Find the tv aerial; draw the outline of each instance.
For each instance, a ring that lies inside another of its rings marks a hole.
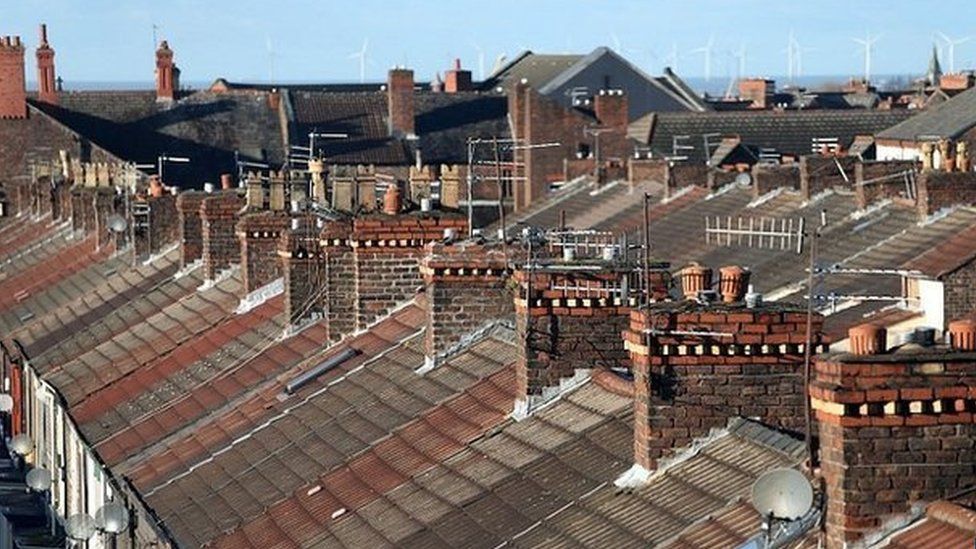
[[[795,469],[785,468],[779,468],[768,472],[759,477],[752,486],[751,497],[752,504],[757,511],[764,516],[776,520],[793,521],[801,518],[808,513],[813,504],[813,490],[811,484],[804,475]]]

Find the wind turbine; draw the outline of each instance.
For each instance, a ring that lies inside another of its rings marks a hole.
[[[354,52],[348,56],[348,59],[358,59],[360,68],[360,83],[365,83],[365,79],[367,58],[368,45],[369,39],[366,38],[360,51]]]
[[[791,32],[791,38],[793,50],[793,55],[795,67],[795,78],[802,78],[802,70],[803,56],[804,52],[809,52],[816,51],[816,48],[804,47],[797,41],[795,37]]]
[[[955,46],[962,44],[970,40],[972,37],[966,37],[955,39],[953,39],[941,32],[936,32],[946,44],[948,52],[949,70],[950,74],[955,72],[954,60]]]
[[[266,35],[266,46],[269,65],[269,73],[270,83],[274,84],[275,80],[275,62],[276,54],[274,50],[272,45],[272,41],[269,35]]]
[[[735,50],[731,52],[732,57],[737,60],[737,79],[741,80],[741,79],[745,78],[746,70],[747,50],[744,42],[741,42],[738,50]]]
[[[788,36],[788,42],[787,47],[784,51],[787,55],[787,79],[790,84],[794,83],[796,64],[796,42],[793,29],[791,29]]]
[[[678,72],[678,62],[679,60],[678,47],[676,43],[672,43],[672,46],[669,53],[663,59],[665,67],[669,68],[676,73]]]
[[[704,66],[704,77],[706,82],[709,82],[711,77],[711,58],[714,45],[714,35],[712,35],[703,47],[692,50],[691,54],[701,53],[703,54]]]
[[[864,50],[864,79],[866,83],[870,82],[871,64],[871,60],[873,45],[880,39],[880,35],[872,37],[870,33],[867,33],[864,39],[856,38],[851,39],[856,43],[861,44]]]
[[[482,81],[485,79],[485,55],[483,49],[477,44],[472,41],[471,45],[477,52],[478,56],[479,76],[479,80]]]

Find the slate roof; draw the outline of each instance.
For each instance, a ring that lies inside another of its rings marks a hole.
[[[936,139],[944,138],[955,139],[976,125],[976,87],[959,94],[946,101],[932,107],[922,110],[918,115],[877,133],[878,139],[885,139],[915,141],[921,138]]]
[[[632,464],[632,428],[629,423],[630,401],[590,383],[519,423],[509,421],[455,450],[441,461],[410,475],[401,475],[385,483],[377,478],[369,497],[354,497],[356,483],[323,484],[322,491],[300,491],[286,507],[271,510],[266,517],[237,530],[213,544],[218,547],[258,547],[278,544],[282,547],[328,546],[333,547],[494,547],[523,546],[647,547],[666,540],[746,494],[755,478],[772,468],[797,465],[804,450],[800,442],[739,419],[686,460],[655,476],[648,485],[632,493],[619,493],[612,481]]]
[[[195,92],[170,104],[156,102],[154,91],[79,91],[60,93],[58,106],[35,102],[34,106],[120,158],[141,163],[155,164],[159,155],[185,156],[192,160],[187,164],[167,164],[164,168],[164,177],[169,184],[197,187],[203,181],[217,181],[222,172],[236,173],[234,152],[239,151],[242,158],[279,164],[284,161],[284,147],[278,113],[266,92],[238,92],[217,93],[206,91]]]
[[[479,85],[480,89],[490,91],[500,85],[504,86],[519,82],[524,78],[534,88],[539,89],[567,70],[586,56],[578,54],[539,54],[528,51],[524,51]]]
[[[718,145],[721,137],[738,136],[743,144],[765,148],[771,148],[782,154],[802,155],[812,153],[812,138],[837,138],[843,147],[847,148],[857,135],[874,134],[904,120],[914,113],[905,110],[881,111],[863,111],[859,110],[841,111],[818,110],[814,111],[753,111],[686,113],[665,112],[646,115],[654,118],[637,120],[633,124],[641,128],[648,127],[650,133],[637,138],[650,147],[653,153],[662,156],[673,156],[674,138],[679,137],[680,144],[693,147],[679,153],[688,156],[688,163],[704,163],[712,151],[706,152],[704,142],[707,134],[711,144]]]
[[[414,92],[416,140],[395,139],[389,136],[387,96],[385,92],[322,92],[288,91],[294,123],[290,129],[291,143],[307,145],[310,131],[349,134],[347,139],[318,140],[316,146],[332,163],[345,164],[411,165],[414,161],[414,149],[419,148],[425,163],[463,163],[467,161],[466,141],[468,137],[506,137],[509,132],[507,117],[507,98],[501,95],[464,92],[455,94],[424,92]]]

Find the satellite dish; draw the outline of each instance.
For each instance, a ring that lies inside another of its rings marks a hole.
[[[30,436],[26,434],[18,434],[13,437],[10,442],[10,450],[16,454],[21,456],[25,456],[29,454],[33,451],[34,444]]]
[[[773,518],[785,520],[797,520],[806,514],[813,505],[813,492],[811,484],[803,474],[793,469],[781,468],[767,472],[757,479],[752,488],[752,503],[755,509],[762,515],[772,515]]]
[[[118,214],[114,214],[108,217],[108,227],[111,232],[117,233],[121,233],[125,231],[127,227],[127,223],[124,217]]]
[[[97,511],[95,516],[95,520],[99,528],[105,532],[112,534],[116,534],[126,531],[129,525],[129,516],[128,511],[122,504],[115,502],[108,502]]]
[[[744,172],[742,172],[735,177],[735,183],[740,186],[745,187],[751,185],[752,181],[751,174]]]
[[[0,393],[0,412],[5,413],[9,413],[13,408],[14,402],[12,396],[8,394],[4,393]]]
[[[65,529],[68,536],[73,539],[79,541],[86,541],[93,537],[97,531],[97,525],[95,519],[88,515],[83,513],[79,513],[69,516],[65,522]]]
[[[51,472],[44,468],[38,467],[30,470],[27,474],[25,479],[27,484],[33,491],[42,492],[49,490],[52,483],[52,477]]]

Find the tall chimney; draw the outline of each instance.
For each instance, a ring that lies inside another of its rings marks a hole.
[[[444,91],[448,93],[454,93],[464,91],[469,91],[473,89],[472,80],[472,75],[471,71],[462,69],[460,59],[455,59],[455,63],[454,68],[446,72],[444,86]]]
[[[26,118],[27,114],[24,49],[19,37],[3,36],[0,40],[0,119],[19,119]]]
[[[414,100],[413,96],[414,88],[413,70],[401,68],[393,68],[388,75],[388,105],[389,131],[392,136],[402,137],[415,135],[414,112]]]
[[[36,51],[36,58],[38,73],[38,99],[43,102],[51,104],[58,104],[58,98],[55,79],[56,80],[54,60],[55,52],[50,46],[47,39],[47,33],[46,24],[40,24],[40,41]]]
[[[760,109],[765,109],[772,106],[772,99],[775,92],[775,81],[764,78],[750,78],[740,80],[739,85],[739,98],[743,100],[748,100],[753,101],[749,108]]]
[[[168,42],[164,40],[160,43],[159,47],[156,51],[156,83],[157,101],[162,102],[173,101],[176,97],[176,93],[179,87],[179,77],[180,71],[175,65],[173,59],[173,51],[168,47]]]

